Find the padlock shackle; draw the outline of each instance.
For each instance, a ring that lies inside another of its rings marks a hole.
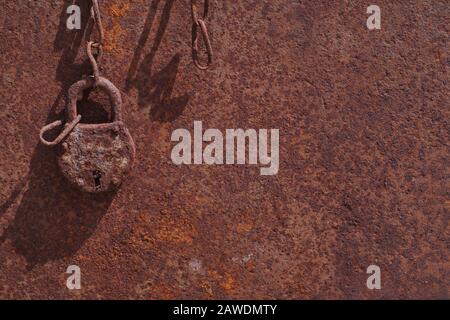
[[[108,94],[111,105],[112,115],[112,122],[122,121],[122,101],[120,92],[118,88],[111,82],[107,78],[99,77],[96,83],[93,79],[89,78],[81,80],[75,83],[70,87],[68,92],[67,113],[68,118],[67,123],[73,122],[77,117],[77,104],[78,98],[82,92],[86,90],[94,87],[94,85],[104,91]]]

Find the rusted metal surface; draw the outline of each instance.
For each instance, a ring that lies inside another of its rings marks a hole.
[[[400,1],[376,0],[382,11],[382,30],[369,32],[365,26],[367,1],[324,1],[251,0],[212,1],[208,25],[215,56],[214,64],[205,73],[192,65],[190,1],[186,0],[119,0],[101,1],[105,38],[101,73],[122,91],[124,120],[136,144],[136,168],[116,193],[86,194],[72,187],[60,172],[53,151],[39,143],[38,130],[45,124],[64,118],[64,96],[71,85],[92,72],[83,44],[91,29],[87,25],[90,9],[86,1],[0,1],[2,29],[0,41],[1,62],[0,111],[0,298],[142,298],[448,298],[448,233],[448,167],[449,163],[448,34],[449,6],[447,0]],[[280,170],[277,176],[261,176],[255,166],[175,166],[170,159],[172,131],[180,127],[192,130],[193,120],[201,120],[208,128],[280,128]],[[94,91],[77,105],[84,120],[92,123],[108,122],[109,101]],[[74,2],[82,7],[83,30],[66,30],[66,7]],[[373,263],[382,269],[382,291],[366,289],[366,268]],[[73,264],[82,268],[82,289],[70,291],[66,286],[66,267]]]

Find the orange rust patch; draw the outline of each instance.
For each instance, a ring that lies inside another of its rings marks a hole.
[[[144,249],[149,249],[153,248],[155,244],[155,240],[146,232],[141,230],[135,230],[129,238],[123,241],[123,243],[134,248],[139,250]]]
[[[214,279],[220,279],[220,276],[218,272],[214,270],[208,270],[208,275]]]
[[[176,244],[192,244],[193,238],[197,236],[197,231],[195,227],[191,223],[187,222],[179,222],[168,221],[161,225],[157,232],[156,237],[159,241],[170,242]]]
[[[211,285],[207,282],[205,281],[201,283],[200,287],[203,288],[208,296],[209,297],[213,297],[213,293]]]
[[[156,299],[170,300],[177,299],[181,293],[177,290],[166,285],[158,284],[152,285],[148,283],[144,282],[143,284],[139,285],[136,291],[139,294],[140,298],[147,299],[153,299],[158,298]]]
[[[119,40],[125,32],[120,22],[121,18],[129,11],[132,0],[125,1],[119,1],[110,5],[107,9],[107,13],[111,18],[112,28],[105,28],[105,39],[104,50],[106,51],[120,53],[123,51],[123,44],[119,44]]]
[[[235,281],[230,274],[226,274],[224,280],[220,282],[220,286],[225,290],[228,291],[234,288]]]
[[[252,230],[253,228],[253,224],[250,222],[240,222],[242,223],[238,223],[236,227],[237,232],[242,233],[246,233]]]

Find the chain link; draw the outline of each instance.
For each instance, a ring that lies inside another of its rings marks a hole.
[[[192,28],[192,53],[193,61],[196,67],[202,70],[205,70],[209,68],[213,61],[213,53],[211,43],[206,24],[205,20],[207,19],[209,11],[209,0],[204,0],[204,4],[203,17],[199,18],[197,6],[198,6],[198,0],[191,0],[191,11],[193,23]],[[199,57],[199,29],[200,29],[206,47],[206,51],[208,58],[207,65],[201,65]]]
[[[99,67],[99,62],[103,54],[104,29],[103,28],[100,10],[99,7],[98,0],[92,0],[91,14],[91,18],[97,28],[99,40],[95,41],[87,41],[87,54],[92,67],[93,72],[93,76],[95,80],[95,83],[97,83],[100,74]],[[93,53],[93,47],[97,50],[96,54]]]

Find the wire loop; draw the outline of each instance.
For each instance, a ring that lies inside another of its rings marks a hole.
[[[58,144],[70,134],[70,133],[80,121],[81,119],[81,115],[78,115],[72,122],[65,125],[65,127],[61,133],[52,141],[48,141],[43,137],[46,132],[57,127],[62,125],[62,121],[58,120],[43,127],[40,131],[40,140],[44,145],[49,146],[53,146]]]
[[[213,52],[211,43],[205,20],[207,19],[209,11],[209,0],[204,0],[203,18],[199,18],[197,6],[198,4],[198,0],[191,0],[191,11],[193,23],[192,26],[192,55],[193,61],[195,66],[201,70],[205,70],[209,68],[213,61]],[[208,57],[207,65],[200,64],[199,51],[199,40],[198,31],[199,27],[201,32],[205,45],[206,52]]]

